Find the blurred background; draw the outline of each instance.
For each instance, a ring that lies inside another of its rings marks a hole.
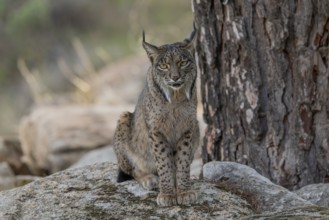
[[[0,136],[9,137],[17,136],[19,123],[22,116],[29,114],[33,106],[74,103],[83,104],[90,104],[94,102],[89,83],[103,71],[119,62],[124,66],[132,65],[130,57],[146,57],[141,46],[141,33],[144,28],[147,41],[157,45],[181,40],[191,32],[193,19],[190,0],[169,0],[163,1],[141,0],[99,0],[95,1],[77,0],[0,0]],[[137,97],[140,91],[136,91]],[[121,62],[127,60],[125,64]]]

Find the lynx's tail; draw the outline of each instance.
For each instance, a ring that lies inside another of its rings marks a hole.
[[[132,180],[133,178],[132,176],[126,173],[119,168],[118,171],[117,182],[120,183],[125,181]]]

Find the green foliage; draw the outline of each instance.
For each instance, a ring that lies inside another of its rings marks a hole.
[[[8,6],[8,2],[11,0],[1,0],[0,3],[0,16],[2,17],[4,15],[5,11]]]
[[[0,67],[0,86],[2,81],[3,82],[6,76],[7,72],[7,71],[3,65],[1,66]]]
[[[46,83],[50,90],[56,92],[66,90],[62,83],[58,83],[62,77],[57,63],[59,59],[64,59],[72,67],[77,66],[77,57],[72,45],[72,40],[76,38],[80,39],[97,71],[105,64],[142,50],[141,43],[141,30],[145,30],[149,41],[156,44],[178,40],[187,35],[192,28],[192,16],[190,0],[179,1],[175,0],[158,1],[148,0],[100,0],[96,1],[84,0],[0,0],[0,90],[0,137],[2,131],[14,130],[13,124],[8,123],[15,117],[21,115],[24,110],[28,111],[30,104],[30,94],[24,90],[25,82],[21,82],[22,78],[17,67],[18,58],[23,58],[30,69],[38,69],[42,78],[47,79]],[[19,107],[17,103],[23,103]]]
[[[44,0],[31,0],[27,1],[10,16],[7,28],[9,33],[13,36],[21,36],[30,32],[38,31],[43,30],[49,27],[50,21],[48,1]]]

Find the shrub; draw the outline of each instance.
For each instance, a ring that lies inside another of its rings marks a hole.
[[[49,8],[48,6],[49,2],[45,0],[30,0],[27,1],[13,13],[10,16],[7,23],[8,33],[15,36],[19,35],[22,36],[28,32],[37,31],[43,30],[48,28],[50,24]]]

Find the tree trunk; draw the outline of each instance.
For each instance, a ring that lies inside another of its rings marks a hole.
[[[203,159],[206,163],[211,160],[236,161],[250,166],[276,183],[291,189],[296,189],[311,183],[325,182],[329,175],[329,45],[329,0],[323,0],[224,0],[194,0],[193,5],[196,25],[199,31],[199,37],[197,45],[197,62],[201,77],[201,92],[203,100],[204,117],[207,127],[203,143]]]

